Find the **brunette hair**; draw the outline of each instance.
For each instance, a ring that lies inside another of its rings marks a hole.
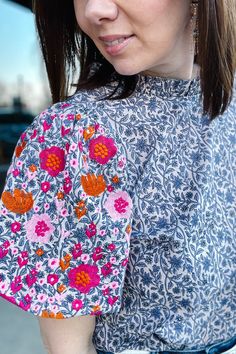
[[[113,93],[107,99],[119,99],[129,97],[134,90],[137,82],[137,75],[126,76],[118,74],[113,67],[101,54],[93,42],[78,26],[76,19],[72,0],[33,0],[33,9],[42,52],[46,66],[53,102],[61,101],[68,97],[70,79],[74,79],[74,75],[79,67],[80,73],[76,87],[76,91],[83,89],[91,89],[100,87],[116,79],[118,83]],[[232,98],[235,72],[236,68],[236,11],[235,0],[199,0],[199,9],[198,13],[199,25],[198,54],[195,58],[195,62],[200,65],[200,76],[203,100],[203,109],[205,113],[214,118],[225,111]],[[119,95],[114,95],[120,87]]]

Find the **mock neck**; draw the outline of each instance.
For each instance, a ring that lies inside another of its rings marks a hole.
[[[138,82],[137,80],[136,92],[141,94],[145,94],[159,96],[163,98],[179,97],[194,96],[200,94],[201,89],[200,86],[200,78],[198,77],[189,80],[181,79],[168,78],[162,77],[143,74],[137,74]]]

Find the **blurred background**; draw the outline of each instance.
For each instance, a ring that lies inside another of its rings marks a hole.
[[[0,61],[0,195],[1,195],[6,174],[16,144],[21,134],[32,121],[33,117],[50,105],[50,94],[43,62],[41,56],[37,39],[34,22],[34,17],[31,10],[31,1],[25,0],[14,1],[6,0],[0,0],[0,46],[1,50]],[[25,312],[4,300],[0,299],[0,354],[45,354],[41,341],[36,317]]]

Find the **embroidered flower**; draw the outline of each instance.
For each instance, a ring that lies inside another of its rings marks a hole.
[[[106,187],[106,185],[103,175],[95,176],[95,174],[87,174],[86,176],[82,175],[81,178],[81,183],[84,190],[87,194],[88,195],[93,196],[97,196],[105,191]]]
[[[41,190],[46,193],[46,191],[47,193],[50,188],[50,182],[45,181],[47,182],[42,182],[41,185]]]
[[[60,262],[58,258],[52,258],[48,260],[48,266],[52,269],[57,269],[55,268],[59,267],[59,262]]]
[[[37,242],[48,243],[52,234],[56,228],[52,225],[51,220],[48,214],[36,214],[27,222],[25,223],[26,235],[29,241],[33,242]]]
[[[117,148],[114,144],[114,140],[112,138],[108,138],[104,136],[100,135],[100,136],[96,138],[91,140],[89,144],[89,157],[94,160],[100,164],[106,164],[110,159],[114,157],[117,152]]]
[[[64,169],[65,165],[65,154],[64,150],[56,146],[52,146],[51,148],[48,148],[41,151],[39,155],[40,159],[40,166],[42,169],[47,171],[51,176],[55,177]]]
[[[59,278],[58,275],[54,274],[49,274],[47,277],[47,282],[52,285],[53,285],[58,282]]]
[[[11,231],[15,233],[19,231],[20,231],[21,227],[21,224],[18,222],[13,222],[11,225]]]
[[[75,311],[79,311],[83,306],[83,302],[81,300],[77,299],[75,299],[72,303],[72,309],[77,310]]]
[[[12,194],[8,191],[4,191],[2,194],[2,199],[3,203],[9,211],[11,211],[18,214],[23,214],[30,210],[33,206],[34,201],[33,198],[32,193],[27,193],[22,190],[18,189],[14,189],[13,194]]]
[[[85,264],[87,265],[83,264],[73,269],[68,273],[68,277],[70,282],[69,285],[74,288],[78,290],[82,293],[89,293],[91,289],[92,288],[96,287],[100,282],[100,277],[98,274],[98,267],[96,266]]]
[[[108,197],[104,205],[105,209],[106,209],[113,220],[116,221],[122,218],[126,218],[127,219],[130,217],[132,208],[132,200],[127,192],[123,191],[119,190],[121,191],[112,192]]]

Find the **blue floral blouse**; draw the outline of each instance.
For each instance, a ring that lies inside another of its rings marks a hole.
[[[203,113],[199,79],[189,80],[178,80],[139,75],[135,92],[129,98],[118,100],[100,100],[113,91],[115,83],[99,89],[80,91],[65,101],[53,105],[37,116],[32,123],[22,134],[16,146],[8,172],[0,203],[0,296],[34,315],[60,319],[90,314],[96,316],[96,327],[93,340],[97,349],[118,352],[128,349],[150,350],[197,349],[231,337],[236,333],[236,96],[226,112],[212,121]]]

